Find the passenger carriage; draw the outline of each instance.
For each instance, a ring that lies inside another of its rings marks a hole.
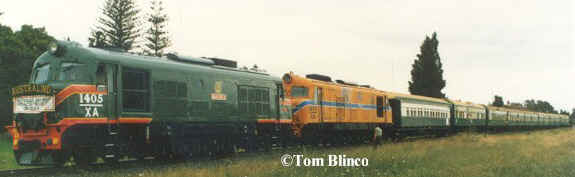
[[[484,105],[475,104],[470,102],[465,102],[452,100],[448,100],[453,104],[452,111],[452,124],[455,130],[470,129],[477,129],[475,130],[483,129],[487,124],[487,114],[486,109]]]
[[[390,103],[393,114],[393,126],[397,134],[398,133],[405,133],[405,135],[414,134],[422,134],[427,132],[440,133],[447,133],[451,125],[451,105],[447,100],[442,99],[397,93],[387,92],[390,96]]]

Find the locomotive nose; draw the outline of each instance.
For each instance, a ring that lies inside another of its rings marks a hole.
[[[20,129],[24,131],[29,130],[39,130],[45,128],[46,126],[42,112],[38,114],[17,114],[15,120],[16,124]]]

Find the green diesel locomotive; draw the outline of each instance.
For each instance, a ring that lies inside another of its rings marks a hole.
[[[126,156],[138,158],[150,156],[163,157],[185,157],[230,152],[240,149],[252,150],[256,147],[270,147],[277,144],[280,136],[289,135],[290,109],[282,105],[282,80],[264,73],[248,70],[237,69],[235,61],[215,58],[204,58],[184,57],[172,54],[162,58],[143,56],[92,48],[85,48],[74,42],[58,41],[34,63],[30,84],[17,87],[12,90],[14,105],[14,124],[7,127],[13,138],[13,149],[18,163],[22,165],[54,164],[58,165],[66,162],[72,157],[77,164],[87,164],[95,162],[99,158],[109,161],[115,161]]]

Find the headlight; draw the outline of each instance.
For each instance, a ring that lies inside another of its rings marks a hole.
[[[284,82],[288,83],[289,84],[292,80],[291,76],[289,75],[291,74],[285,74],[283,77]]]
[[[64,46],[57,43],[57,42],[54,42],[50,43],[48,47],[49,47],[48,49],[50,52],[51,53],[56,56],[62,56],[64,52],[65,48]]]
[[[55,54],[58,48],[58,47],[57,43],[53,42],[51,42],[48,47],[49,47],[49,51],[53,54]]]

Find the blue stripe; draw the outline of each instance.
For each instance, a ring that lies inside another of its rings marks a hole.
[[[359,109],[373,110],[377,109],[377,106],[373,104],[349,104],[337,102],[333,102],[323,101],[322,104],[323,106],[334,107],[343,107]],[[295,113],[307,106],[310,105],[319,105],[319,101],[318,104],[311,100],[306,100],[297,105],[292,111],[292,113]],[[384,110],[388,109],[388,107],[384,107]]]

